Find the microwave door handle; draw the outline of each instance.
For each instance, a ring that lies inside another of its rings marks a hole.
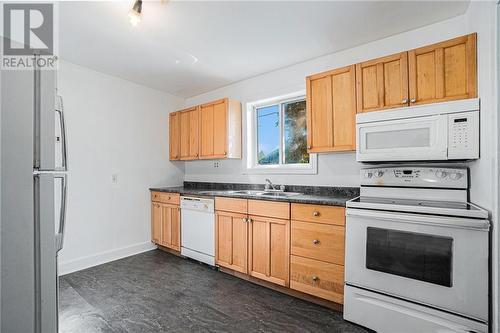
[[[64,110],[62,97],[59,95],[57,95],[58,102],[58,106],[55,111],[59,114],[59,118],[61,134],[61,143],[62,163],[61,170],[67,171],[68,166],[67,163],[67,149],[66,130],[65,125]]]
[[[61,195],[60,208],[59,223],[58,232],[56,236],[56,252],[59,252],[63,247],[63,243],[65,230],[66,218],[67,193],[67,176],[64,174],[57,174],[53,177],[61,179]]]

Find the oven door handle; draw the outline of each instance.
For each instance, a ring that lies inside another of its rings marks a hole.
[[[475,219],[460,217],[453,217],[430,215],[406,213],[372,210],[366,209],[346,208],[346,216],[353,216],[365,218],[397,222],[438,226],[450,227],[466,229],[471,229],[484,231],[488,231],[490,225],[488,220],[482,219]]]

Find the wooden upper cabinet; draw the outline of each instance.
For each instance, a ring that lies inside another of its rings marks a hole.
[[[174,112],[169,114],[169,160],[179,160],[180,158],[180,112]]]
[[[241,158],[241,103],[227,98],[200,105],[201,118],[200,141],[200,159],[237,158]]]
[[[410,101],[411,105],[418,104],[441,102],[460,99],[474,98],[477,97],[476,41],[476,33],[460,37],[439,43],[423,47],[409,51],[409,77]]]
[[[306,78],[307,103],[307,129],[308,152],[312,153],[319,152],[355,150],[355,131],[356,97],[355,66],[353,65],[310,76]]]
[[[409,101],[408,94],[408,52],[404,52],[360,63],[356,65],[357,113],[366,112],[399,107],[408,106]]]
[[[190,160],[197,159],[199,154],[199,127],[200,119],[198,106],[193,108],[188,109],[181,111],[179,111],[180,115],[180,160]]]
[[[241,158],[241,133],[242,127],[241,103],[237,101],[225,98],[220,100],[215,101],[198,106],[172,113],[170,116],[170,160],[220,159],[223,158]]]

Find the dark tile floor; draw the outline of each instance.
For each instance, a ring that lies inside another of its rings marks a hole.
[[[214,270],[207,266],[157,250],[130,257],[63,276],[60,280],[60,332],[83,333],[106,332],[308,332],[368,332],[361,328],[344,321],[340,313],[297,299]]]

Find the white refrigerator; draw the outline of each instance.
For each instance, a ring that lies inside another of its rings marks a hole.
[[[0,331],[12,333],[49,332],[58,332],[58,300],[57,253],[62,249],[64,232],[67,191],[67,150],[62,98],[57,95],[56,71],[36,68],[29,70],[5,70],[1,72],[1,169],[1,221],[0,256],[1,278]]]

